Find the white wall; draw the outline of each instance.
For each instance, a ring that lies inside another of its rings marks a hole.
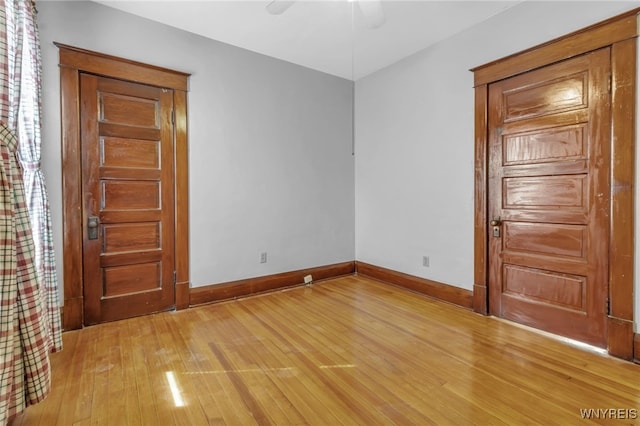
[[[354,164],[351,141],[352,82],[200,37],[89,2],[38,2],[38,18],[43,56],[43,165],[52,207],[56,253],[60,278],[62,274],[62,221],[61,158],[58,53],[53,41],[192,73],[188,98],[189,122],[191,279],[193,287],[347,261],[354,260]],[[268,252],[268,263],[259,264],[259,253]]]
[[[356,87],[356,138],[355,193],[353,159],[351,155],[351,82],[332,77],[222,44],[88,2],[38,2],[44,69],[44,122],[43,165],[53,210],[55,244],[60,276],[62,271],[62,214],[58,64],[56,41],[192,73],[189,98],[191,261],[192,283],[197,286],[356,259],[471,290],[473,280],[473,76],[469,69],[589,25],[635,7],[640,2],[525,2],[471,29],[357,82]],[[261,250],[269,253],[268,264],[257,263]],[[636,291],[636,319],[640,319],[640,291]],[[423,255],[430,256],[431,267],[422,267]],[[356,205],[354,254],[354,196]],[[635,252],[640,265],[640,247]]]
[[[357,260],[468,289],[473,286],[473,240],[474,130],[473,75],[469,69],[533,46],[608,18],[638,6],[638,2],[533,2],[522,3],[487,21],[361,80],[356,82],[356,256]],[[636,324],[640,314],[640,296],[636,296]],[[425,255],[430,257],[430,268],[422,267],[422,259]],[[640,248],[636,247],[636,252],[640,263]],[[636,290],[640,286],[636,277]]]

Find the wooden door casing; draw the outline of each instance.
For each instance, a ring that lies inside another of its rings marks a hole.
[[[147,314],[171,308],[175,305],[174,292],[174,258],[173,127],[171,122],[173,94],[171,90],[86,74],[81,74],[81,126],[83,169],[83,218],[86,225],[91,217],[98,217],[97,238],[90,240],[86,226],[83,239],[83,260],[85,304],[85,325]]]
[[[86,224],[82,215],[83,205],[81,178],[82,168],[80,129],[80,82],[83,72],[172,90],[173,96],[174,118],[174,152],[175,240],[175,309],[186,309],[189,305],[189,249],[188,172],[187,95],[189,74],[62,44],[54,43],[59,49],[62,139],[62,161],[63,175],[62,188],[64,213],[63,217],[64,249],[63,263],[64,293],[63,325],[65,330],[78,329],[85,324],[84,311],[83,237]]]
[[[473,68],[475,101],[474,106],[474,167],[475,171],[474,184],[475,211],[474,226],[474,275],[473,308],[478,313],[487,314],[489,305],[488,274],[488,246],[490,235],[488,204],[488,86],[492,83],[605,47],[611,48],[611,176],[609,216],[610,229],[609,238],[609,274],[607,278],[609,303],[607,322],[607,347],[609,354],[629,360],[633,359],[634,321],[633,291],[634,285],[634,216],[635,149],[636,87],[636,67],[639,7],[627,12],[542,44],[480,66]]]
[[[606,345],[606,297],[607,293],[609,224],[608,220],[610,145],[610,106],[608,86],[610,71],[610,50],[606,48],[489,85],[489,215],[500,220],[500,225],[493,227],[489,242],[489,262],[490,314],[505,318],[602,347]],[[493,228],[501,235],[493,236]]]

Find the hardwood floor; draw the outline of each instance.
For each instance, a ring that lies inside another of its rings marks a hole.
[[[631,424],[640,421],[640,366],[571,346],[558,340],[494,318],[484,316],[401,289],[361,277],[351,276],[255,297],[94,326],[64,334],[64,351],[52,355],[53,391],[43,403],[28,408],[15,425],[237,425],[268,424],[283,425],[392,424],[407,425],[518,424],[573,424],[581,422],[581,410],[594,409],[597,423]]]

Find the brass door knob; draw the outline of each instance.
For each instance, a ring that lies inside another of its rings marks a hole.
[[[490,225],[493,226],[499,226],[501,225],[501,221],[499,217],[498,218],[494,218],[490,221]]]

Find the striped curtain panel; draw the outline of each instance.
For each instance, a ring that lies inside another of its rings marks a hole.
[[[46,397],[50,388],[50,370],[48,354],[50,341],[46,328],[47,322],[34,261],[34,246],[31,234],[28,212],[24,197],[21,171],[16,159],[17,141],[13,132],[0,123],[0,301],[0,425],[5,425],[28,405],[37,403]]]
[[[35,5],[31,0],[0,0],[0,151],[1,155],[0,174],[0,426],[8,423],[28,405],[36,403],[45,398],[50,389],[50,370],[48,353],[62,349],[57,278],[53,254],[50,213],[40,164],[41,122],[41,64]]]
[[[0,118],[18,136],[18,156],[22,169],[26,198],[35,246],[35,261],[39,277],[44,285],[43,295],[47,311],[47,318],[52,351],[60,351],[62,347],[62,328],[59,307],[59,291],[54,252],[50,209],[43,174],[40,166],[41,150],[41,59],[39,37],[36,21],[36,11],[34,2],[27,0],[3,0],[12,29],[7,32],[7,53],[2,56],[7,58],[8,94],[8,106],[2,105]]]

